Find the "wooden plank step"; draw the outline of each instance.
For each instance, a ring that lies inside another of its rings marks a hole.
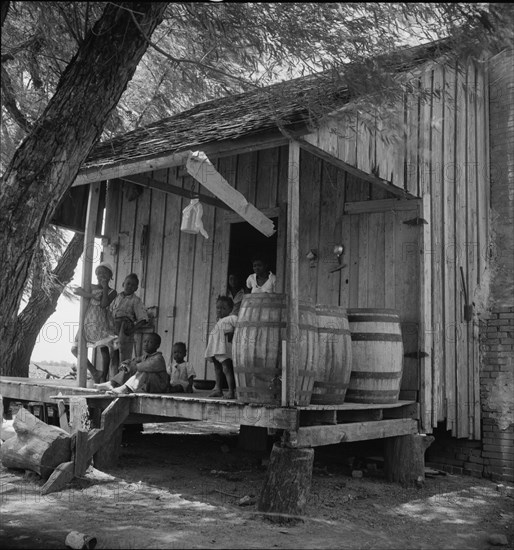
[[[300,410],[358,410],[381,409],[393,409],[416,403],[414,400],[398,400],[397,402],[393,403],[374,404],[370,403],[354,403],[346,402],[342,404],[328,405],[311,405],[296,407]]]
[[[301,447],[310,447],[356,441],[384,438],[418,433],[418,422],[414,419],[391,419],[387,420],[340,424],[329,426],[318,426],[300,427],[297,431],[294,446]]]

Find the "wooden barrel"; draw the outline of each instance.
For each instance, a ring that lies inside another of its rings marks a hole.
[[[312,393],[311,404],[340,404],[344,402],[350,378],[352,363],[352,348],[349,325],[345,308],[339,306],[319,305],[315,306],[317,317],[319,348],[319,357],[316,376]]]
[[[237,399],[243,402],[281,405],[282,389],[282,341],[286,340],[287,312],[285,295],[281,294],[256,293],[245,295],[242,301],[232,343],[232,354],[236,384]],[[298,405],[309,405],[314,383],[315,369],[318,353],[318,339],[315,308],[312,304],[299,302],[299,327],[298,348],[299,360],[296,392]]]
[[[398,402],[403,366],[403,345],[399,315],[397,311],[386,309],[348,309],[348,319],[351,332],[352,348],[352,369],[349,386],[346,396],[346,402],[385,404]]]

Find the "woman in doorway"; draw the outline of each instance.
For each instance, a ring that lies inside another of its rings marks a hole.
[[[269,270],[267,261],[261,256],[255,256],[252,260],[252,265],[254,273],[247,278],[246,285],[251,291],[251,293],[275,293],[276,281],[276,276]]]
[[[233,315],[238,315],[245,292],[245,289],[241,282],[240,276],[235,273],[231,273],[228,278],[228,282],[226,295],[231,298],[234,304],[233,309],[231,313]]]

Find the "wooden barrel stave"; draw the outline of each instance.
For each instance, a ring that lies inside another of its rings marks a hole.
[[[340,404],[344,402],[350,378],[352,361],[352,350],[349,326],[345,309],[339,306],[317,305],[316,309],[318,329],[319,349],[319,356],[317,368],[317,374],[312,393],[311,404]]]

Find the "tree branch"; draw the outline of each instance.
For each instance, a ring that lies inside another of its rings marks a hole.
[[[32,130],[32,125],[22,112],[19,109],[16,103],[14,89],[9,75],[3,66],[1,66],[1,89],[4,101],[4,105],[15,121],[27,134]]]
[[[236,81],[246,86],[250,86],[256,89],[260,89],[260,87],[249,81],[226,72],[210,65],[197,60],[182,58],[176,58],[158,46],[158,45],[151,41],[137,21],[133,13],[131,15],[135,24],[144,38],[151,47],[164,56],[173,62],[177,64],[185,63],[194,65],[219,74],[228,78]]]

